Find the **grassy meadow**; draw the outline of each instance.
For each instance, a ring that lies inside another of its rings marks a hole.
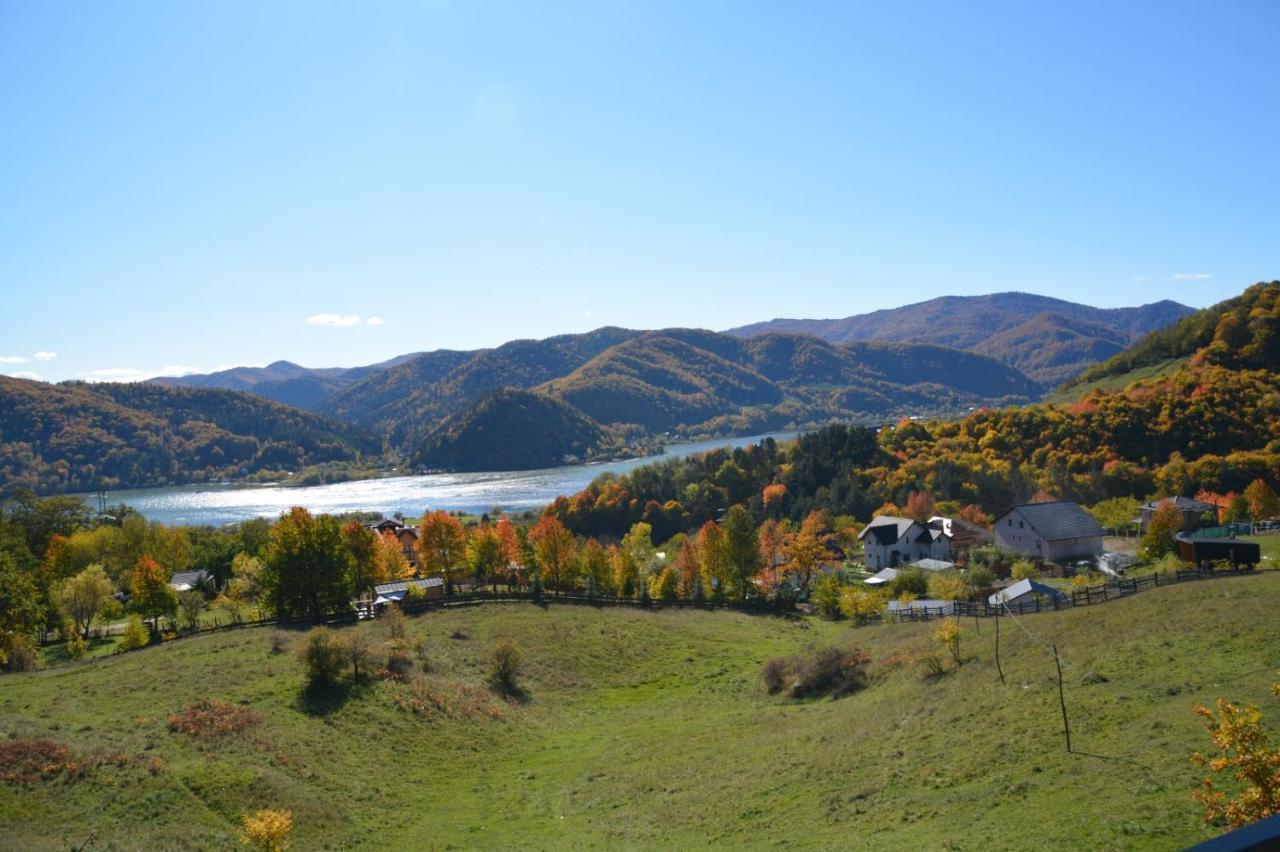
[[[975,849],[1178,848],[1211,836],[1190,793],[1201,774],[1186,756],[1210,743],[1192,708],[1220,696],[1261,703],[1274,727],[1280,724],[1280,703],[1268,693],[1280,661],[1279,572],[1170,587],[1100,606],[1001,622],[1003,686],[993,660],[994,622],[965,623],[960,667],[928,680],[912,653],[933,643],[931,624],[854,627],[841,623],[735,614],[503,604],[429,613],[406,621],[429,669],[406,683],[377,680],[350,690],[308,697],[295,651],[302,633],[287,634],[287,648],[274,652],[270,628],[190,638],[146,650],[0,679],[0,739],[46,738],[86,758],[96,752],[116,757],[75,777],[0,785],[0,848],[57,849],[87,841],[110,848],[229,848],[243,811],[285,807],[295,814],[294,848],[801,847]],[[763,660],[825,642],[860,646],[871,655],[871,686],[847,698],[796,702],[765,694],[759,683]],[[221,699],[257,713],[259,722],[218,738],[171,732],[168,716],[205,697]],[[524,701],[501,700],[485,686],[485,652],[504,636],[525,652]],[[1039,641],[1056,642],[1064,658],[1075,755],[1064,750],[1053,661]],[[351,626],[382,643],[382,624]]]

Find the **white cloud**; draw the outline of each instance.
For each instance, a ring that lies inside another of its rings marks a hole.
[[[321,313],[306,318],[306,323],[319,326],[342,327],[356,325],[361,322],[361,317],[356,314],[342,315],[330,313]]]
[[[57,357],[57,353],[49,351],[38,351],[32,356],[38,361],[48,361]]]
[[[144,374],[136,368],[106,368],[80,374],[82,378],[92,381],[136,381],[141,379]]]
[[[5,374],[15,378],[37,381],[44,381],[43,377],[39,374],[27,371],[19,371],[17,372]]]
[[[384,324],[384,322],[382,318],[374,316],[375,317],[369,317],[364,321],[369,325],[376,326],[380,326]]]
[[[0,356],[0,364],[19,364],[26,363],[27,358],[20,356]]]
[[[1171,276],[1172,280],[1202,280],[1212,278],[1212,273],[1196,272],[1194,273],[1177,273]]]

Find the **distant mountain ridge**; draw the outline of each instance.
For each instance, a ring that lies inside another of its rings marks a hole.
[[[837,319],[777,319],[728,329],[727,334],[744,337],[781,332],[808,334],[836,343],[856,340],[910,342],[928,342],[991,355],[1018,369],[1048,388],[1117,353],[1151,331],[1163,328],[1194,311],[1169,299],[1136,307],[1102,309],[1036,294],[1011,292],[977,296],[946,296],[911,305]]]
[[[307,368],[286,360],[280,360],[263,367],[236,367],[208,374],[156,378],[150,383],[172,387],[210,388],[248,392],[281,403],[311,410],[336,393],[367,376],[389,369],[415,357],[418,353],[399,356],[377,364],[348,368]]]

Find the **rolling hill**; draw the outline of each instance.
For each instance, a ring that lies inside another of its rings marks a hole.
[[[416,467],[443,468],[460,471],[481,470],[520,470],[553,467],[568,462],[585,460],[601,455],[611,444],[608,434],[596,423],[568,403],[538,392],[512,388],[502,388],[487,395],[469,408],[449,418],[429,433],[417,447],[410,461]]]
[[[50,384],[0,376],[0,488],[27,486],[42,492],[52,492],[162,485],[248,475],[265,470],[295,470],[309,465],[332,462],[358,462],[380,456],[381,440],[365,431],[247,393],[199,388],[170,388],[152,384]]]
[[[293,812],[293,848],[788,848],[1183,849],[1224,831],[1204,824],[1191,792],[1205,775],[1187,756],[1213,747],[1193,707],[1221,698],[1260,705],[1273,721],[1280,574],[1260,571],[1260,576],[1172,586],[1102,605],[1022,618],[1027,634],[1006,622],[1001,638],[1003,685],[993,657],[993,623],[962,625],[962,665],[928,678],[919,659],[933,648],[936,622],[858,628],[811,618],[782,619],[719,611],[516,604],[450,608],[407,619],[407,644],[424,660],[403,683],[384,678],[316,699],[303,690],[299,632],[280,632],[284,653],[272,653],[272,630],[250,628],[200,636],[86,663],[6,676],[0,694],[0,722],[12,744],[47,741],[78,756],[119,755],[119,759],[32,784],[0,783],[0,820],[11,848],[46,851],[90,844],[99,848],[232,848],[243,813],[274,807]],[[869,687],[842,699],[787,700],[767,695],[759,683],[763,661],[814,646],[861,647],[872,660]],[[525,702],[505,702],[485,686],[487,651],[504,637],[523,650]],[[174,729],[167,718],[202,700],[221,700],[248,713],[245,724],[199,738]],[[1075,753],[1066,753],[1050,641],[1060,649]],[[382,623],[363,622],[339,631],[362,633],[382,656],[389,636]]]
[[[1124,348],[1147,333],[1166,326],[1191,312],[1191,308],[1166,300],[1138,307],[1102,309],[1034,294],[1012,292],[980,296],[942,297],[916,304],[837,319],[778,319],[729,329],[728,334],[745,337],[777,332],[809,334],[831,342],[864,341],[926,342],[993,355],[1049,387]],[[991,340],[1008,334],[1007,339]]]

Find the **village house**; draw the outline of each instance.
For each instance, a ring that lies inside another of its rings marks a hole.
[[[1038,599],[1046,599],[1063,603],[1071,600],[1065,593],[1051,586],[1032,579],[1023,579],[1012,584],[1004,589],[989,596],[988,601],[990,606],[1012,605],[1017,606],[1033,603]]]
[[[417,552],[416,548],[417,530],[397,520],[391,519],[384,519],[366,526],[378,535],[390,533],[400,542],[405,556],[411,568],[417,570]]]
[[[1182,531],[1193,532],[1205,526],[1205,513],[1212,513],[1212,521],[1210,525],[1216,525],[1218,509],[1215,505],[1186,497],[1178,496],[1153,501],[1140,506],[1140,528],[1143,533],[1147,531],[1157,511],[1165,506],[1172,505],[1182,514]]]
[[[1093,517],[1072,501],[1053,501],[1018,505],[1010,508],[997,519],[993,528],[996,545],[1040,560],[1062,564],[1078,560],[1096,560],[1103,552],[1103,529]]]
[[[410,593],[410,589],[415,589],[421,592],[423,597],[433,599],[442,597],[444,592],[444,580],[440,577],[430,577],[398,581],[374,585],[372,606],[377,607],[390,603],[403,601]]]
[[[914,520],[890,516],[878,516],[859,533],[858,539],[863,543],[864,564],[873,569],[894,568],[924,559],[946,559],[950,554],[950,543],[940,524],[923,524]]]

